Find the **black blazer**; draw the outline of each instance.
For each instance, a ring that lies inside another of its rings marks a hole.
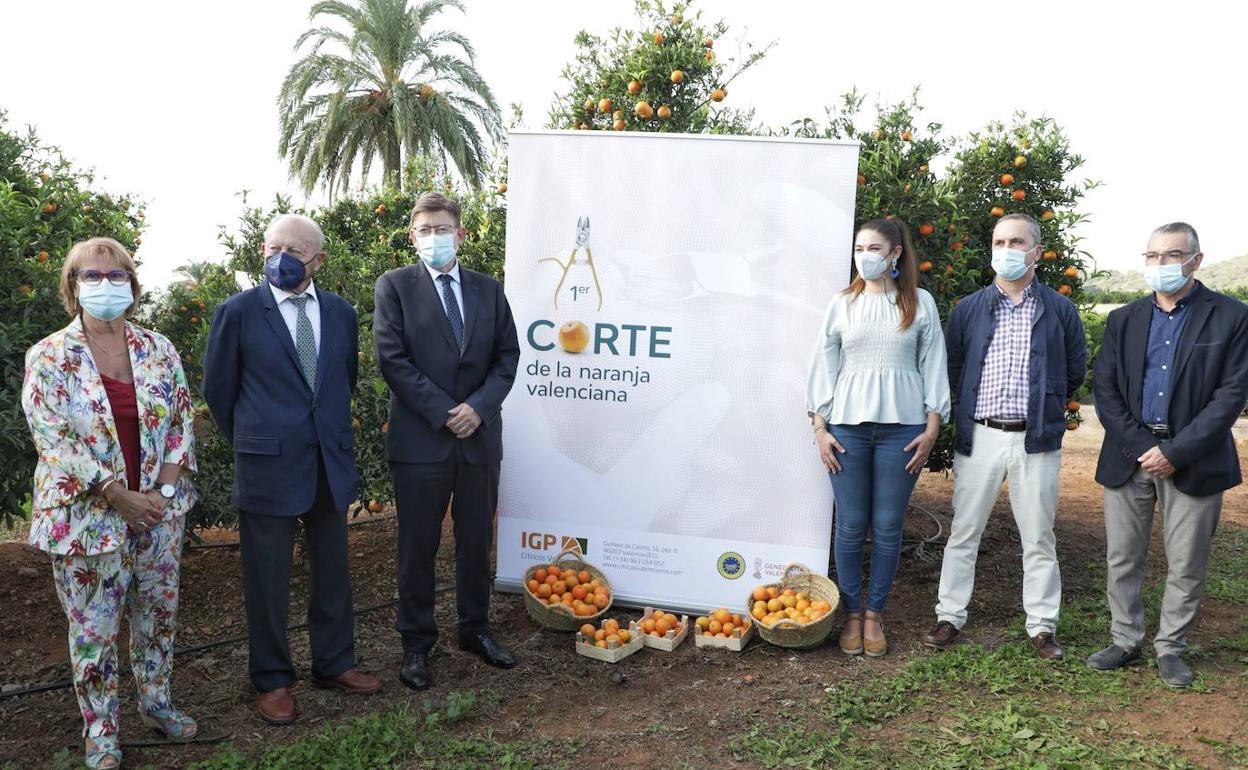
[[[214,312],[204,359],[203,393],[220,431],[235,449],[233,501],[242,510],[263,515],[298,516],[313,507],[320,454],[337,510],[346,510],[358,492],[359,481],[354,454],[354,435],[350,405],[358,370],[358,321],[355,309],[341,297],[317,287],[321,334],[315,387],[310,389],[303,376],[294,343],[267,282],[226,299]]]
[[[475,465],[500,462],[502,457],[502,428],[501,407],[515,380],[520,352],[513,317],[501,284],[491,277],[460,267],[465,344],[461,355],[437,289],[426,267],[420,263],[386,272],[375,285],[374,331],[380,371],[391,391],[386,450],[390,462],[423,463],[446,460],[458,440],[446,426],[449,409],[466,402],[480,415],[483,424],[462,443],[465,460]]]
[[[1161,441],[1147,429],[1141,415],[1145,356],[1154,300],[1152,294],[1110,313],[1095,366],[1094,393],[1096,410],[1106,432],[1096,471],[1096,481],[1109,488],[1125,485],[1138,466],[1136,458],[1157,445],[1175,468],[1174,478],[1177,489],[1194,497],[1215,494],[1240,484],[1242,477],[1231,428],[1248,398],[1248,305],[1202,286],[1199,295],[1193,299],[1179,343],[1171,376],[1168,422],[1172,438]]]

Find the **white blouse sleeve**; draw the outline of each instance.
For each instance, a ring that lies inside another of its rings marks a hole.
[[[925,412],[940,414],[943,423],[948,423],[950,418],[950,394],[947,365],[947,355],[944,338],[940,325],[938,308],[929,292],[920,289],[918,293],[920,301],[921,318],[916,318],[916,323],[921,323],[918,350],[918,367],[923,380]]]
[[[806,409],[808,414],[820,413],[826,421],[830,420],[832,402],[840,365],[841,349],[840,331],[837,327],[839,301],[842,295],[838,294],[830,302],[827,309],[810,357],[806,396]]]

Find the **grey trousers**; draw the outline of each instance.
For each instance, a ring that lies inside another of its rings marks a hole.
[[[1177,489],[1172,478],[1160,479],[1138,468],[1128,482],[1121,487],[1105,489],[1105,514],[1107,538],[1107,595],[1112,618],[1111,632],[1114,643],[1121,648],[1130,649],[1141,646],[1145,636],[1145,612],[1142,593],[1155,502],[1162,513],[1164,546],[1167,563],[1167,577],[1154,649],[1157,655],[1182,654],[1187,646],[1185,635],[1195,621],[1204,593],[1211,543],[1219,519],[1223,494],[1198,497],[1187,495]]]

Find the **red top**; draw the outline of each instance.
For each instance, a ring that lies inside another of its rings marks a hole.
[[[137,491],[140,487],[140,438],[137,402],[133,383],[121,382],[100,374],[107,394],[126,466],[126,475],[127,489]]]

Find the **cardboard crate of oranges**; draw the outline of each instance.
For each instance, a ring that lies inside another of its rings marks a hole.
[[[716,648],[739,652],[743,650],[754,634],[754,625],[749,618],[731,613],[725,608],[716,608],[705,616],[698,617],[695,621],[695,646],[699,648]]]
[[[675,650],[684,640],[688,634],[690,625],[688,615],[677,616],[663,611],[647,607],[643,611],[642,619],[638,623],[643,633],[643,640],[646,647],[668,652]]]
[[[575,649],[578,654],[608,663],[616,663],[643,648],[643,631],[637,621],[630,622],[628,629],[623,629],[615,619],[607,618],[597,628],[591,623],[582,624],[576,635]]]
[[[821,645],[831,631],[835,609],[839,603],[839,592],[834,583],[825,576],[813,572],[803,565],[794,563],[786,566],[779,583],[755,587],[747,600],[750,616],[755,619],[759,635],[768,642],[781,647],[801,649],[816,647]]]
[[[526,570],[524,598],[526,609],[533,620],[544,627],[562,631],[575,631],[584,624],[601,618],[611,606],[613,597],[609,582],[599,569],[580,558],[579,545],[572,545],[562,550],[551,564],[534,566]]]

